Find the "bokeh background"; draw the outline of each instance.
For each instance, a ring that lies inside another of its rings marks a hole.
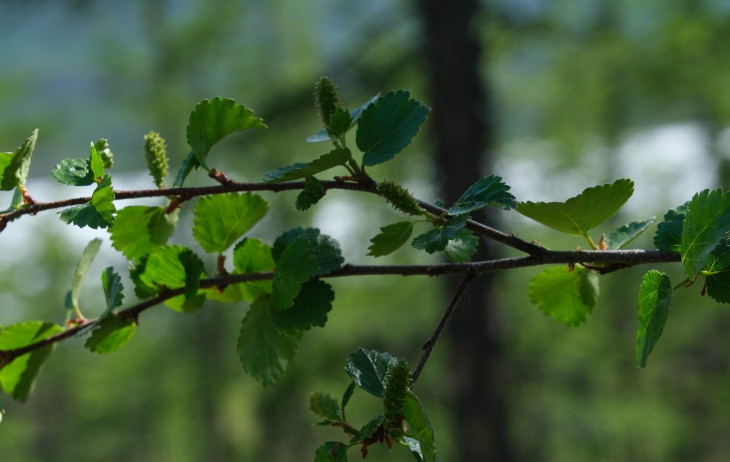
[[[213,150],[213,165],[240,181],[258,181],[266,170],[320,156],[323,148],[303,141],[319,127],[311,87],[322,74],[334,78],[346,105],[354,108],[378,92],[403,88],[434,109],[415,142],[392,162],[369,171],[377,179],[396,178],[423,199],[452,201],[480,175],[500,174],[519,200],[564,200],[587,187],[627,176],[636,182],[635,194],[617,218],[596,232],[608,232],[626,222],[662,215],[700,190],[730,183],[730,6],[723,0],[627,1],[496,0],[488,1],[182,0],[178,1],[0,0],[0,151],[13,151],[36,127],[41,129],[27,188],[40,201],[80,195],[81,189],[57,185],[48,172],[62,158],[88,156],[88,142],[107,137],[115,154],[114,183],[120,190],[153,186],[143,166],[142,135],[154,129],[166,137],[174,171],[186,155],[185,128],[190,111],[203,98],[232,97],[251,108],[270,126],[269,130],[232,135]],[[677,292],[666,329],[645,370],[635,368],[636,295],[644,267],[602,276],[600,302],[585,325],[573,330],[544,317],[526,298],[526,285],[537,268],[483,277],[472,287],[416,388],[431,418],[443,461],[730,461],[730,349],[728,308],[699,296],[699,286]],[[359,347],[388,351],[414,363],[448,299],[452,282],[447,279],[373,277],[333,281],[338,296],[327,327],[309,333],[281,382],[267,391],[243,372],[236,359],[235,340],[246,307],[211,304],[189,317],[161,307],[146,312],[132,342],[117,353],[102,357],[83,350],[83,338],[62,343],[49,360],[28,403],[20,405],[3,396],[6,413],[0,428],[0,458],[3,462],[76,461],[307,461],[322,442],[341,437],[335,429],[316,427],[306,405],[310,392],[321,390],[341,394],[349,382],[342,368],[345,358]],[[97,275],[109,264],[123,272],[127,265],[102,232],[67,228],[52,211],[12,223],[0,236],[0,325],[36,318],[60,323],[76,260],[91,237],[106,239],[82,296],[89,317],[102,311],[103,298]],[[333,191],[310,212],[296,212],[293,193],[267,194],[272,212],[252,232],[270,242],[288,227],[311,224],[339,239],[349,263],[376,263],[366,255],[369,239],[398,216],[375,199]],[[556,249],[586,245],[541,228],[506,212],[483,217],[492,225]],[[363,393],[356,393],[349,417],[361,425],[378,406]],[[413,461],[407,450],[373,447],[368,460]],[[406,263],[439,261],[403,248],[381,262]],[[184,214],[174,239],[196,247],[189,235],[190,216]],[[480,257],[514,255],[510,250],[484,244]],[[680,266],[663,267],[676,283],[683,278]],[[635,245],[650,248],[655,225]],[[190,185],[211,183],[200,171],[189,178]],[[10,201],[10,193],[0,193],[0,208]],[[126,305],[135,300],[128,280]]]

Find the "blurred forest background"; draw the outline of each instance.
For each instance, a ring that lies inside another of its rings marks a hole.
[[[719,0],[694,0],[641,2],[606,0],[381,1],[203,0],[167,1],[3,0],[0,9],[0,150],[13,150],[37,127],[41,129],[28,184],[30,194],[42,201],[79,195],[81,190],[56,184],[48,172],[62,158],[88,156],[88,142],[107,137],[115,155],[114,184],[119,190],[152,186],[143,164],[142,135],[153,129],[167,139],[173,173],[186,155],[185,129],[190,111],[203,98],[231,97],[251,108],[269,125],[269,130],[234,135],[213,150],[214,166],[240,181],[258,181],[266,170],[320,156],[323,148],[303,141],[319,127],[311,97],[313,83],[323,74],[337,81],[346,106],[354,108],[382,90],[403,89],[434,109],[415,143],[388,165],[369,170],[375,178],[403,181],[419,198],[452,200],[480,175],[500,174],[519,200],[564,200],[587,187],[627,176],[636,182],[635,195],[611,225],[662,215],[700,190],[730,184],[730,3]],[[481,278],[473,288],[416,387],[433,423],[442,460],[557,461],[730,461],[730,309],[699,297],[699,286],[677,293],[666,329],[645,370],[635,368],[636,298],[643,267],[602,276],[599,304],[585,325],[572,330],[544,316],[527,300],[526,285],[537,268]],[[450,294],[447,279],[373,277],[332,281],[338,294],[327,328],[310,332],[281,382],[267,391],[242,371],[235,352],[235,338],[246,307],[211,304],[190,317],[159,307],[146,313],[132,342],[114,355],[101,356],[84,351],[81,339],[62,343],[49,360],[28,403],[20,405],[2,397],[7,411],[0,428],[0,459],[4,462],[67,461],[307,461],[322,442],[341,437],[335,429],[315,426],[306,404],[311,391],[339,393],[350,383],[342,368],[345,358],[359,346],[389,352],[415,363]],[[105,233],[65,227],[52,211],[12,223],[0,236],[0,325],[36,318],[60,323],[75,261],[91,237],[106,239],[91,275],[110,265],[123,270],[127,264],[110,246]],[[292,226],[312,224],[339,240],[349,263],[420,262],[438,260],[403,249],[379,262],[365,255],[370,238],[396,217],[375,199],[334,191],[309,212],[296,212],[293,193],[265,194],[272,211],[254,232],[272,238]],[[500,212],[486,218],[492,225],[556,249],[584,245]],[[91,277],[81,296],[89,315],[104,302],[98,277]],[[413,461],[407,450],[375,447],[368,460]],[[356,392],[349,419],[365,418],[377,403]],[[185,215],[174,238],[195,246],[187,232],[191,218]],[[652,247],[653,226],[635,247]],[[190,185],[211,183],[202,172],[191,176]],[[491,245],[480,256],[513,254]],[[679,265],[663,268],[675,280],[682,279]],[[10,202],[10,194],[0,192],[0,209]],[[134,302],[129,281],[125,305]]]

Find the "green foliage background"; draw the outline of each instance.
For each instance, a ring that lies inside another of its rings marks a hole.
[[[264,119],[271,130],[247,133],[221,143],[217,167],[241,180],[256,181],[269,169],[317,157],[318,149],[303,142],[319,125],[311,99],[311,84],[325,73],[341,86],[342,97],[353,107],[380,91],[403,88],[428,105],[418,16],[414,2],[257,1],[113,2],[33,1],[0,3],[0,146],[10,149],[37,126],[41,128],[28,187],[41,200],[55,195],[48,172],[62,158],[86,156],[89,141],[107,137],[115,154],[115,181],[123,178],[129,188],[153,184],[144,171],[143,135],[154,129],[166,138],[172,163],[178,166],[187,155],[185,125],[195,102],[216,96],[236,98]],[[296,360],[273,390],[264,390],[243,371],[233,351],[244,307],[209,304],[193,316],[181,316],[160,307],[145,314],[133,341],[114,355],[102,357],[83,350],[81,338],[58,346],[28,404],[5,402],[7,413],[0,429],[0,453],[3,461],[132,460],[299,460],[331,436],[331,429],[315,427],[306,406],[311,391],[345,389],[344,358],[360,345],[417,361],[419,349],[449,298],[438,280],[369,276],[332,282],[338,294],[327,328],[305,338]],[[508,166],[523,159],[509,157],[516,147],[548,142],[554,163],[542,176],[574,172],[553,191],[539,191],[517,200],[564,200],[590,185],[615,179],[619,149],[630,134],[676,122],[696,122],[707,138],[707,154],[717,166],[693,191],[728,183],[723,133],[730,119],[729,51],[721,45],[730,31],[730,11],[723,2],[591,2],[489,2],[474,23],[488,50],[483,59],[484,75],[495,88],[500,139],[498,166]],[[646,370],[635,368],[636,303],[642,268],[603,277],[600,298],[586,325],[573,330],[542,315],[527,299],[525,284],[538,270],[520,270],[499,276],[499,297],[508,366],[510,438],[519,460],[574,461],[594,460],[721,461],[730,457],[730,443],[725,436],[730,402],[730,313],[725,305],[697,302],[697,288],[675,291],[671,320]],[[75,262],[93,231],[79,239],[52,215],[23,218],[0,234],[0,324],[33,317],[59,321]],[[285,228],[333,219],[347,259],[367,263],[368,239],[400,215],[378,216],[378,200],[339,192],[327,194],[328,213],[295,211],[292,193],[267,194],[272,214],[256,228],[273,236]],[[459,424],[450,415],[445,343],[440,343],[417,389],[435,427],[441,458],[449,461]],[[370,171],[379,178],[396,177],[423,199],[434,199],[439,178],[429,160],[429,140],[427,132],[394,161]],[[513,220],[501,227],[555,248],[571,248],[582,243]],[[615,225],[660,214],[677,204],[658,196],[642,216],[619,216]],[[86,308],[106,306],[97,280],[81,293]],[[411,454],[373,447],[368,460],[411,460]],[[93,275],[111,264],[123,269],[124,262],[109,251]],[[408,250],[398,250],[387,261],[414,262]],[[666,268],[673,280],[682,279],[681,267]],[[365,395],[356,395],[352,405],[370,405]],[[642,237],[631,245],[651,247],[650,237]],[[633,179],[637,186],[652,180],[649,173]],[[207,181],[200,173],[191,175],[189,185]],[[595,164],[585,163],[597,149],[603,153]],[[10,194],[0,192],[0,205],[10,202]],[[351,421],[366,410],[353,407]],[[192,214],[179,219],[191,224]]]

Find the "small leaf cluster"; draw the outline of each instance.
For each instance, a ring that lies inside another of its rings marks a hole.
[[[328,393],[316,392],[310,398],[310,410],[323,420],[318,424],[341,428],[349,438],[347,441],[329,441],[322,444],[315,453],[315,462],[336,461],[347,461],[347,450],[353,447],[360,447],[361,458],[367,458],[369,446],[378,443],[386,443],[390,449],[396,444],[406,447],[418,461],[438,461],[433,429],[418,398],[411,390],[411,379],[408,363],[403,359],[397,359],[389,354],[361,348],[350,355],[345,365],[345,370],[352,380],[345,392],[340,403]],[[352,426],[345,417],[345,407],[349,402],[356,387],[381,400],[383,404],[383,412],[375,416],[359,428]]]

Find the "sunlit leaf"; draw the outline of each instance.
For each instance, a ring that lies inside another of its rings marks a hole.
[[[616,213],[633,194],[633,181],[626,179],[620,179],[613,183],[585,189],[582,193],[564,202],[523,202],[518,204],[516,211],[544,225],[569,234],[578,235],[584,235],[589,230],[603,223]]]
[[[598,293],[598,280],[596,272],[577,266],[571,271],[567,266],[560,266],[546,269],[532,278],[528,287],[528,296],[532,303],[536,304],[543,314],[551,316],[557,321],[574,327],[586,321],[587,317],[591,312],[597,301]]]
[[[29,138],[24,141],[22,145],[13,152],[8,152],[0,153],[0,190],[9,191],[16,187],[24,187],[28,176],[31,160],[38,134],[38,128],[32,132]]]
[[[127,259],[137,261],[148,253],[154,248],[165,244],[174,231],[179,214],[177,209],[174,213],[167,213],[163,207],[138,206],[128,206],[118,211],[114,223],[109,230],[113,247],[123,253]]]
[[[0,370],[0,386],[15,399],[22,402],[26,401],[33,388],[36,379],[44,362],[53,350],[55,343],[16,358]],[[38,321],[28,321],[9,325],[0,331],[0,350],[11,350],[27,346],[63,331],[62,327],[55,324]]]
[[[220,194],[203,197],[196,203],[194,211],[193,235],[202,248],[208,252],[219,253],[227,249],[256,224],[266,213],[268,209],[268,204],[260,195],[251,193],[239,193]]]

